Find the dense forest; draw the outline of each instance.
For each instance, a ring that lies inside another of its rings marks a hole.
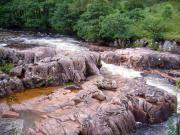
[[[63,34],[71,34],[76,35],[82,38],[87,40],[91,40],[95,41],[101,39],[101,40],[130,39],[136,39],[145,38],[149,39],[153,41],[158,41],[166,39],[180,41],[180,0],[0,0],[0,28],[11,28],[28,29],[35,30],[54,31]]]

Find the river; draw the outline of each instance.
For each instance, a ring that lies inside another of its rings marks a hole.
[[[66,50],[75,51],[88,50],[87,48],[82,46],[82,42],[77,40],[73,38],[67,37],[60,35],[50,35],[38,33],[39,34],[20,32],[11,32],[11,34],[7,34],[9,33],[5,31],[0,33],[0,47],[7,47],[19,49],[23,49],[41,46],[48,46],[62,49]],[[106,70],[112,74],[113,75],[117,75],[121,76],[125,78],[137,79],[138,78],[143,78],[146,80],[146,84],[166,91],[174,95],[178,95],[178,105],[180,108],[180,94],[177,94],[176,91],[177,88],[165,79],[159,76],[155,75],[150,75],[144,76],[142,71],[136,71],[133,69],[129,69],[125,67],[115,65],[111,64],[108,64],[102,61],[102,68]],[[163,135],[167,134],[168,122],[168,121],[163,123],[154,125],[140,125],[139,129],[137,131],[136,135],[142,133],[145,135]],[[171,118],[175,119],[175,116]]]

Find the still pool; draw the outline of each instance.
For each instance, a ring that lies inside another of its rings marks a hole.
[[[56,87],[44,87],[40,88],[28,89],[22,92],[16,93],[13,94],[4,98],[0,99],[0,102],[5,102],[9,104],[22,103],[24,101],[29,100],[36,97],[44,95],[48,95],[54,92],[60,88],[63,88],[59,86]]]

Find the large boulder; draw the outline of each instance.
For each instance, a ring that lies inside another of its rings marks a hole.
[[[23,50],[18,50],[7,48],[5,48],[1,47],[0,50],[0,63],[3,62],[7,62],[12,63],[16,65],[28,64],[29,63],[34,63],[44,58],[48,57],[52,57],[56,55],[56,50],[54,48],[46,47],[40,47],[31,49]]]
[[[22,51],[2,48],[0,48],[0,58],[5,61],[12,62],[15,66],[11,71],[9,79],[4,74],[0,73],[0,96],[2,97],[6,95],[12,94],[14,92],[23,90],[29,88],[35,88],[45,86],[54,86],[63,84],[67,82],[72,82],[79,83],[84,80],[89,76],[94,75],[99,75],[99,69],[101,66],[100,60],[100,56],[97,52],[84,51],[86,52],[80,51],[66,51],[58,49],[45,47],[35,48],[30,50],[26,50]],[[24,57],[19,57],[21,53]],[[32,53],[34,55],[28,55]]]
[[[165,51],[174,52],[178,52],[177,49],[179,50],[178,47],[177,43],[174,41],[169,41],[167,40],[160,45],[160,50]]]
[[[110,90],[116,90],[117,88],[117,84],[115,80],[109,79],[101,79],[103,80],[98,80],[97,82],[97,86],[99,89]]]
[[[87,79],[85,78],[91,75],[95,75],[99,74],[100,58],[98,54],[97,53],[89,52],[85,54],[83,54],[79,52],[72,52],[71,54],[67,53],[68,54],[60,54],[53,57],[48,57],[39,61],[34,64],[27,64],[24,66],[16,67],[16,69],[20,67],[21,73],[19,73],[19,70],[13,70],[13,74],[18,74],[16,75],[22,74],[22,71],[23,71],[24,75],[20,75],[25,77],[23,78],[30,78],[30,80],[45,80],[49,86],[48,82],[49,83],[61,84],[70,81],[77,82],[77,83],[81,81]],[[21,70],[21,69],[25,69],[23,70]]]
[[[137,48],[135,49],[129,48],[127,49],[120,49],[114,52],[103,52],[101,56],[103,61],[104,61],[107,63],[121,65],[126,66],[131,68],[142,69],[180,69],[180,55],[161,52],[154,51],[146,48]]]
[[[0,82],[0,97],[2,97],[12,94],[16,92],[20,92],[20,91],[24,90],[24,86],[22,82],[19,78],[16,77],[12,78],[8,77],[10,78],[2,80]]]

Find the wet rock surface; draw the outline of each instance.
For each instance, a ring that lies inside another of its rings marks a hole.
[[[29,110],[35,112],[39,112],[39,118],[34,120],[34,127],[26,127],[26,135],[41,135],[45,134],[52,135],[76,135],[80,134],[85,135],[98,135],[102,134],[113,135],[123,135],[127,134],[136,130],[136,122],[149,123],[147,124],[159,123],[165,121],[174,111],[174,106],[176,106],[176,97],[171,95],[168,93],[159,89],[146,85],[142,80],[126,79],[119,77],[114,77],[110,79],[117,82],[117,91],[102,90],[98,89],[97,85],[97,81],[103,81],[105,77],[99,76],[95,77],[90,79],[82,84],[82,89],[77,93],[61,88],[52,94],[45,96],[35,98],[24,102],[20,104],[14,104],[9,106],[10,109],[19,112]]]
[[[63,42],[60,48],[47,46],[50,44],[56,44],[61,41],[49,38],[50,42],[45,38],[43,40],[39,39],[30,39],[26,38],[29,42],[38,43],[46,47],[38,46],[31,49],[21,47],[24,49],[11,49],[7,47],[0,47],[0,64],[5,62],[12,63],[14,67],[9,75],[0,72],[0,97],[4,97],[13,93],[22,91],[28,88],[33,88],[45,86],[54,86],[64,84],[65,87],[57,88],[56,91],[23,101],[12,104],[7,103],[3,100],[0,104],[0,134],[10,135],[15,133],[29,135],[125,135],[136,131],[138,121],[146,125],[160,123],[167,120],[176,110],[177,102],[177,98],[169,93],[155,87],[147,85],[145,78],[127,79],[120,76],[109,74],[100,75],[101,60],[110,63],[140,69],[167,69],[160,73],[155,73],[163,76],[168,75],[172,77],[179,77],[180,61],[180,56],[168,53],[161,53],[147,49],[142,48],[117,50],[104,47],[89,46],[89,51],[81,48],[77,51],[70,51],[74,45],[69,47],[70,50],[62,50]],[[8,38],[13,37],[13,34],[9,37],[4,33],[2,40],[8,41]],[[21,43],[25,42],[22,38],[17,40],[17,45],[21,39]],[[65,86],[68,83],[72,83],[72,85]],[[7,118],[1,118],[5,116]],[[9,118],[14,117],[15,119]]]
[[[15,135],[13,134],[19,135],[23,135],[23,120],[19,119],[14,119],[0,118],[0,134],[3,135]]]
[[[175,85],[178,80],[180,80],[180,70],[145,70],[144,73],[144,75],[154,75],[152,74],[158,75],[166,79],[170,82]]]
[[[97,81],[97,86],[99,89],[110,90],[116,90],[117,88],[117,84],[115,80],[107,79],[102,79],[104,80]]]
[[[107,63],[121,65],[126,66],[131,68],[140,69],[180,69],[180,55],[176,54],[172,54],[163,52],[159,52],[155,51],[145,48],[129,48],[127,49],[121,49],[117,50],[114,52],[103,52],[101,56],[103,61],[104,61]]]
[[[0,94],[1,98],[6,95],[10,95],[12,93],[17,91],[21,91],[28,88],[33,88],[45,86],[54,86],[63,84],[70,81],[78,83],[84,80],[91,75],[95,75],[99,74],[99,69],[101,65],[100,61],[100,57],[98,53],[94,52],[72,52],[66,51],[50,48],[43,48],[39,47],[31,50],[19,51],[7,48],[0,48],[0,58],[5,61],[12,62],[15,66],[12,70],[10,76],[1,74],[0,89],[1,87]]]

